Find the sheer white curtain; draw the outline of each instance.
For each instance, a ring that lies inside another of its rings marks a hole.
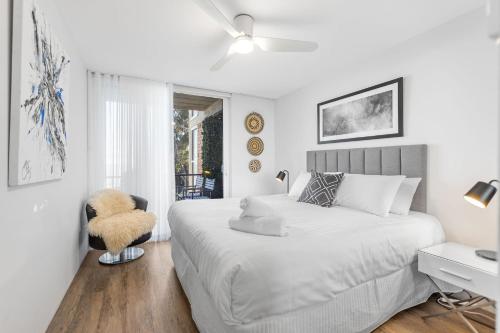
[[[172,86],[166,83],[120,76],[88,72],[88,111],[89,191],[92,193],[104,188],[114,188],[143,197],[149,201],[148,210],[157,215],[157,224],[153,232],[152,239],[156,241],[170,239],[170,231],[167,219],[167,211],[175,196],[174,156],[172,102]]]

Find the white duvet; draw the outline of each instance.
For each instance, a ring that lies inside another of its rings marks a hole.
[[[280,314],[329,301],[336,295],[365,282],[396,272],[414,261],[418,249],[443,242],[444,236],[441,226],[435,218],[427,214],[412,212],[407,216],[391,215],[385,218],[343,207],[325,208],[295,201],[286,195],[260,197],[284,216],[289,226],[289,235],[285,237],[264,236],[240,232],[229,228],[228,221],[231,216],[237,216],[241,212],[238,199],[208,200],[188,200],[175,203],[169,211],[169,220],[173,237],[184,249],[196,269],[203,286],[212,299],[224,322],[230,325],[252,322],[257,319]]]

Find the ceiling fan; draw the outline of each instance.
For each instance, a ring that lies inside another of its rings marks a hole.
[[[211,71],[216,71],[223,67],[227,62],[237,54],[244,54],[251,53],[256,45],[262,50],[268,52],[312,52],[318,48],[318,44],[314,42],[303,41],[287,39],[253,36],[253,27],[254,21],[253,17],[247,14],[240,14],[234,17],[232,24],[214,4],[211,0],[192,0],[196,3],[214,20],[219,23],[223,29],[235,39],[225,55],[211,67]]]

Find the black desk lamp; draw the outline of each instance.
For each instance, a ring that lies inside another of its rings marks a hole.
[[[480,181],[475,184],[464,196],[465,200],[474,205],[481,208],[486,208],[491,200],[495,194],[498,189],[491,184],[494,182],[500,183],[500,180],[492,180],[487,183]],[[497,254],[495,251],[485,250],[476,250],[476,255],[483,258],[496,261],[497,259]]]
[[[286,176],[287,180],[287,193],[289,193],[289,174],[288,170],[282,170],[281,172],[280,170],[276,177],[276,180],[283,182]]]

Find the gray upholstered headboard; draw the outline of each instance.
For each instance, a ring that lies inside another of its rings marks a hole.
[[[413,200],[411,209],[417,211],[426,212],[427,168],[427,145],[408,145],[400,146],[362,148],[310,151],[307,152],[307,170],[315,170],[319,172],[342,172],[360,174],[385,175],[404,175],[408,177],[421,177],[422,179]]]

